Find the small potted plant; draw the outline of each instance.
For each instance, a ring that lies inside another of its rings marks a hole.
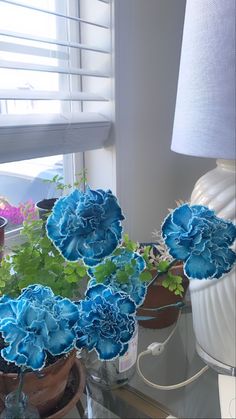
[[[178,316],[179,310],[183,305],[183,301],[188,285],[188,281],[183,272],[183,265],[181,261],[174,261],[168,252],[160,236],[158,234],[158,242],[154,243],[140,243],[130,240],[126,233],[123,238],[123,245],[128,249],[139,254],[145,260],[145,269],[142,273],[140,279],[145,282],[146,289],[145,296],[137,311],[139,324],[148,328],[164,328],[174,323]]]
[[[59,197],[54,197],[50,198],[45,198],[37,202],[35,205],[38,211],[39,215],[39,217],[45,219],[51,211],[54,205],[58,198]],[[47,183],[51,184],[57,192],[64,195],[68,193],[72,190],[72,185],[70,184],[65,184],[63,180],[63,176],[62,176],[58,174],[51,179],[45,179],[44,182]],[[78,180],[74,182],[74,186],[75,188],[79,188],[86,183],[86,170],[85,170],[80,173],[76,175],[76,176]]]

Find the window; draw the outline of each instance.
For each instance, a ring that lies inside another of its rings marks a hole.
[[[108,1],[96,0],[45,0],[42,5],[41,0],[26,0],[22,1],[0,0],[0,145],[1,149],[0,158],[1,163],[38,157],[101,148],[108,138],[110,129],[111,65],[110,50],[110,6]]]
[[[43,179],[50,179],[57,174],[64,177],[64,183],[72,183],[76,173],[80,173],[84,165],[83,153],[67,154],[74,152],[101,148],[109,136],[111,107],[111,53],[110,8],[109,1],[101,0],[31,0],[0,0],[0,164],[0,196],[7,198],[11,205],[18,206],[20,202],[24,203],[30,199],[35,202],[43,198],[49,198],[59,194],[51,184],[45,183]]]

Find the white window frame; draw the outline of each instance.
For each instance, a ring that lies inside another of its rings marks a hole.
[[[105,146],[110,140],[111,124],[111,119],[106,115],[97,112],[73,113],[69,112],[61,114],[47,115],[42,114],[38,115],[0,115],[0,146],[3,151],[0,154],[0,163],[15,161],[60,154],[65,154],[101,148]],[[108,1],[103,2],[108,4]]]

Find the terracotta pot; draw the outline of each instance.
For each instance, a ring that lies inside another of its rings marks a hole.
[[[37,208],[39,215],[39,216],[41,219],[45,219],[47,216],[49,212],[51,212],[52,209],[55,203],[58,198],[52,198],[50,199],[44,199],[36,203],[35,206]]]
[[[171,325],[176,321],[178,316],[179,310],[178,308],[171,307],[158,312],[151,312],[145,309],[150,308],[156,308],[175,303],[182,301],[187,290],[189,282],[187,278],[184,274],[182,264],[178,265],[174,265],[171,269],[171,272],[176,275],[182,276],[183,280],[184,293],[183,297],[177,296],[172,292],[165,288],[161,285],[167,274],[160,274],[154,283],[149,286],[145,300],[142,306],[138,310],[137,314],[140,316],[149,316],[151,315],[157,318],[150,320],[140,320],[139,323],[142,326],[148,328],[162,328],[167,327]],[[153,277],[156,275],[156,271],[153,271]]]
[[[71,370],[68,382],[73,381],[73,389],[70,389],[71,397],[67,396],[67,389],[65,390],[64,397],[62,397],[60,404],[62,406],[52,412],[47,413],[46,419],[57,419],[62,418],[73,409],[73,408],[80,399],[83,393],[85,386],[85,380],[86,376],[82,362],[78,359],[76,359],[74,364]],[[68,400],[64,401],[64,399],[65,398]]]
[[[3,254],[2,247],[3,249],[4,244],[5,228],[8,222],[4,217],[0,216],[0,261],[1,261]]]
[[[40,415],[44,415],[45,412],[53,410],[63,394],[66,387],[70,371],[75,362],[76,356],[76,351],[72,351],[70,354],[61,358],[53,364],[45,368],[38,374],[31,372],[25,374],[24,381],[23,390],[28,397],[31,404],[38,408]],[[7,374],[7,373],[0,372],[0,397],[2,401],[7,394],[16,389],[18,385],[18,378],[17,374],[11,373]]]

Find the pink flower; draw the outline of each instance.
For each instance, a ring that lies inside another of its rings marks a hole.
[[[18,207],[14,206],[10,204],[6,204],[4,207],[0,208],[0,216],[2,216],[6,218],[9,222],[15,225],[22,224],[25,219],[37,219],[37,212],[35,208],[34,204],[32,200],[27,201],[29,202],[24,203],[20,203]]]

